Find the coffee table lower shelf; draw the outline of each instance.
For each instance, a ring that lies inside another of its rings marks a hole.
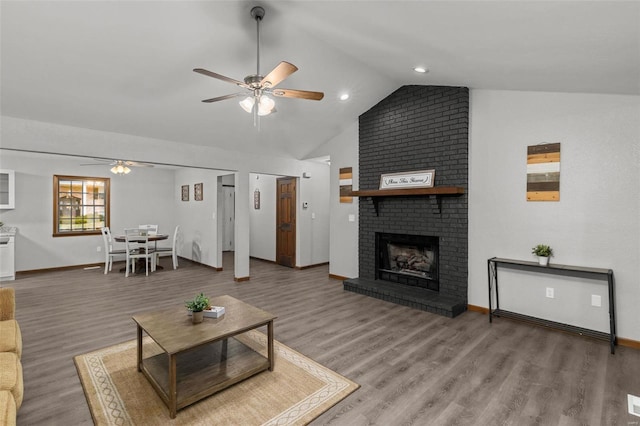
[[[270,363],[268,359],[234,338],[230,338],[203,345],[190,351],[175,355],[176,359],[176,410],[179,410],[200,400],[254,375],[269,369]],[[169,380],[170,356],[163,352],[143,359],[141,372],[145,375],[165,404],[171,409],[171,404]]]

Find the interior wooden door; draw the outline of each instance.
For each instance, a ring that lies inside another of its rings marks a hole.
[[[296,179],[291,177],[277,178],[277,204],[276,219],[277,223],[276,234],[276,262],[281,265],[291,267],[295,267],[296,253]]]

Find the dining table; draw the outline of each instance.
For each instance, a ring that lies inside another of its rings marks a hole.
[[[170,236],[167,234],[155,234],[153,235],[146,235],[148,236],[140,235],[138,239],[134,236],[130,236],[129,240],[133,242],[145,242],[145,237],[151,242],[155,242],[163,240],[167,240]],[[134,273],[145,269],[144,259],[139,259],[136,263],[135,269]],[[126,235],[117,235],[112,238],[116,241],[122,243],[126,242]],[[120,269],[120,272],[126,272],[126,266]],[[160,265],[156,265],[156,269],[165,269]]]

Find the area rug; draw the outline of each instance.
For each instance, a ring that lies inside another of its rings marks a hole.
[[[247,425],[305,425],[359,388],[359,385],[278,342],[274,341],[275,370],[261,373],[179,411],[175,419],[170,419],[168,409],[147,380],[136,368],[136,341],[134,340],[74,357],[75,363],[95,425]],[[236,338],[266,356],[267,338],[262,332],[250,331]],[[149,337],[144,338],[145,353],[159,350]]]

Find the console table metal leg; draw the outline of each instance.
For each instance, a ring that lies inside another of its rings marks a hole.
[[[491,324],[492,322],[492,276],[491,272],[492,260],[488,259],[487,263],[488,281],[488,294],[489,316],[489,320]]]
[[[609,306],[610,328],[610,340],[611,354],[615,353],[616,338],[615,313],[615,297],[614,284],[613,271],[609,269],[607,276],[608,280],[609,300]]]

